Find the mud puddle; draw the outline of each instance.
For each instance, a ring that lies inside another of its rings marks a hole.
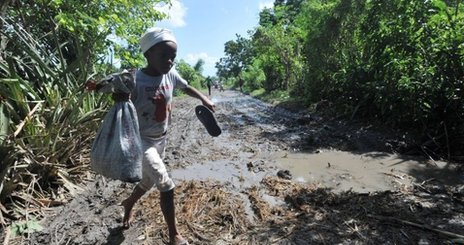
[[[357,154],[350,152],[331,150],[321,150],[316,153],[291,153],[286,151],[278,152],[273,155],[278,168],[289,170],[295,180],[302,182],[316,185],[322,187],[328,187],[338,192],[350,190],[356,192],[364,193],[377,191],[396,190],[409,187],[416,183],[438,179],[446,184],[455,184],[462,180],[462,176],[454,170],[450,169],[447,162],[408,158],[392,154],[378,152],[374,152],[362,154]]]
[[[220,161],[206,162],[202,164],[195,164],[182,169],[177,169],[172,171],[173,178],[179,181],[198,180],[213,180],[221,182],[232,188],[248,188],[259,183],[265,175],[271,174],[263,171],[256,171],[258,172],[249,171],[246,165],[241,165],[227,162],[229,160],[218,160]]]
[[[264,155],[256,156],[259,160],[251,158],[237,163],[227,159],[205,162],[201,164],[194,164],[182,169],[176,169],[171,173],[178,181],[201,180],[216,180],[235,190],[243,190],[259,184],[265,176],[275,176],[278,170],[289,170],[293,180],[302,183],[315,185],[319,187],[333,189],[336,193],[350,190],[359,193],[365,193],[379,191],[396,190],[410,187],[415,183],[433,180],[439,180],[443,183],[449,185],[457,184],[463,181],[463,176],[451,168],[447,162],[405,157],[394,154],[375,152],[360,154],[335,150],[319,150],[314,153],[280,151]]]

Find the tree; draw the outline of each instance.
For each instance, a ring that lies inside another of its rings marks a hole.
[[[254,33],[252,40],[252,45],[254,50],[255,58],[261,61],[254,64],[260,64],[261,68],[264,72],[266,78],[263,84],[266,91],[271,91],[276,89],[287,90],[295,84],[297,80],[301,79],[302,72],[303,58],[301,52],[303,45],[303,33],[300,28],[289,22],[287,7],[285,1],[276,1],[273,11],[266,9],[260,13],[260,17],[265,18],[259,20],[263,25],[259,26]],[[291,16],[292,19],[297,16]]]
[[[198,89],[201,88],[201,83],[203,79],[203,76],[193,67],[189,65],[186,61],[182,60],[178,61],[180,62],[177,62],[176,68],[179,73],[184,79],[188,81],[190,85]],[[196,64],[196,65],[200,65],[196,67],[197,69],[201,68],[201,64],[200,59]]]
[[[77,55],[85,55],[87,62],[91,64],[98,59],[104,59],[108,54],[109,48],[113,47],[115,57],[122,60],[123,66],[138,66],[145,61],[139,51],[138,40],[139,36],[149,27],[154,26],[155,22],[165,16],[155,9],[155,4],[169,1],[155,0],[134,0],[129,2],[124,0],[103,1],[97,0],[84,1],[76,0],[69,0],[65,1],[59,0],[45,1],[26,0],[22,1],[12,1],[6,10],[8,18],[11,23],[17,23],[34,35],[41,36],[46,49],[61,49],[62,54],[67,63],[71,64],[78,59]],[[106,38],[110,35],[117,37],[119,42],[110,41]],[[83,48],[84,54],[78,50]],[[121,42],[126,44],[123,49]]]
[[[193,67],[193,68],[198,74],[202,74],[203,72],[203,67],[205,63],[206,62],[202,59],[199,59],[195,64]]]
[[[216,63],[216,67],[218,70],[218,75],[221,77],[234,77],[238,76],[245,66],[251,64],[253,51],[251,44],[251,40],[243,37],[237,34],[236,37],[236,41],[231,40],[225,43],[224,51],[226,55],[226,57],[220,59],[219,63]]]

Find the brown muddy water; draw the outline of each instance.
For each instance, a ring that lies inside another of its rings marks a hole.
[[[452,185],[462,181],[462,176],[451,168],[447,162],[402,157],[398,155],[378,152],[362,154],[326,149],[328,150],[319,150],[314,153],[279,151],[266,156],[260,156],[260,162],[266,165],[266,171],[250,171],[249,166],[255,164],[251,158],[247,164],[236,164],[227,160],[223,160],[194,164],[183,169],[174,170],[172,174],[177,180],[206,180],[211,179],[220,181],[235,189],[247,188],[260,182],[265,175],[275,175],[278,170],[289,170],[294,181],[315,185],[319,187],[332,189],[337,192],[350,190],[356,192],[362,193],[391,190],[409,187],[414,184],[438,179],[446,184]]]
[[[392,190],[399,188],[411,186],[414,183],[418,183],[436,178],[447,181],[449,184],[456,183],[460,180],[460,176],[456,172],[449,169],[447,162],[404,158],[395,154],[379,153],[357,154],[349,152],[330,150],[322,150],[317,153],[297,153],[279,152],[274,155],[278,167],[284,169],[289,169],[295,179],[300,182],[304,182],[317,185],[323,187],[328,187],[337,191],[344,191],[351,190],[357,192],[368,192]]]

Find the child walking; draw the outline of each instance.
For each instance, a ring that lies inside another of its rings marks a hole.
[[[134,91],[130,94],[113,94],[114,100],[118,101],[131,99],[136,109],[138,118],[144,153],[142,167],[142,179],[136,186],[130,196],[121,203],[124,209],[123,227],[129,227],[134,219],[133,208],[136,202],[149,190],[155,185],[160,192],[160,206],[168,228],[170,244],[177,245],[184,245],[189,244],[177,230],[175,214],[174,193],[175,184],[168,174],[167,170],[163,162],[166,144],[166,136],[171,118],[171,106],[173,98],[173,90],[177,88],[182,90],[188,95],[200,100],[202,104],[214,111],[215,105],[204,95],[196,89],[192,87],[172,68],[177,54],[177,42],[171,30],[160,28],[151,28],[140,39],[141,50],[146,58],[147,64],[144,68],[135,71],[135,77],[136,85]]]

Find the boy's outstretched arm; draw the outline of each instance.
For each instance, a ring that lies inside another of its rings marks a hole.
[[[189,85],[183,90],[187,95],[201,100],[203,105],[209,108],[210,110],[214,112],[215,110],[215,106],[213,102],[207,97],[199,91],[193,87]]]

